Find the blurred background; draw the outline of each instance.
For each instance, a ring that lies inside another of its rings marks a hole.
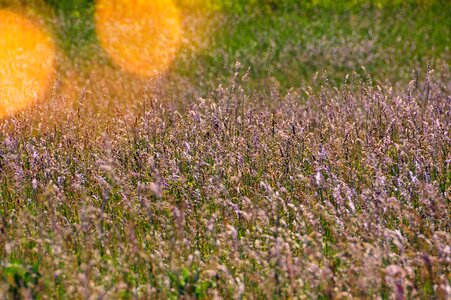
[[[151,49],[141,55],[143,41],[129,36],[140,30],[123,31],[122,36],[104,37],[115,30],[103,35],[103,39],[115,40],[106,47],[99,37],[100,24],[96,24],[96,0],[0,0],[0,8],[12,10],[41,21],[55,41],[57,52],[57,74],[52,92],[60,98],[71,99],[78,102],[81,97],[94,99],[94,105],[109,106],[98,100],[102,97],[114,105],[139,96],[149,87],[148,82],[159,82],[151,88],[157,89],[168,98],[179,99],[205,96],[232,77],[235,71],[235,63],[239,61],[245,70],[249,69],[251,81],[248,85],[249,90],[257,90],[262,93],[269,92],[271,86],[283,90],[304,88],[323,84],[344,85],[351,75],[381,83],[404,84],[424,73],[428,67],[449,67],[450,51],[451,6],[447,0],[418,0],[394,1],[382,0],[362,1],[358,0],[340,1],[312,0],[305,1],[287,0],[160,0],[152,3],[159,3],[163,22],[169,6],[177,12],[177,22],[172,29],[160,36],[163,44],[153,47],[158,37],[148,43]],[[139,15],[148,1],[123,1],[104,1],[109,8],[116,2],[126,5],[125,11],[132,11],[127,17],[133,19],[133,11]],[[154,56],[154,61],[163,61],[153,73],[148,70],[153,66],[141,65],[143,54]],[[109,50],[120,48],[134,57],[119,57]],[[133,64],[147,68],[144,73],[126,67]],[[141,20],[152,16],[144,13],[135,19]],[[172,44],[164,44],[168,37],[175,39]],[[104,20],[121,16],[104,15]],[[171,56],[160,60],[168,51]],[[319,77],[325,82],[315,84]],[[130,54],[132,46],[137,52]],[[112,28],[110,23],[102,28]],[[160,23],[166,29],[168,24]]]

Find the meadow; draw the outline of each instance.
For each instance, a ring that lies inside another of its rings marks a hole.
[[[147,78],[122,70],[101,47],[94,22],[94,0],[0,0],[0,8],[11,7],[43,20],[56,42],[56,79],[45,98],[12,115],[0,119],[0,299],[416,299],[451,299],[451,141],[449,133],[451,126],[451,4],[447,1],[374,1],[175,0],[181,15],[182,40],[175,59],[166,71]]]

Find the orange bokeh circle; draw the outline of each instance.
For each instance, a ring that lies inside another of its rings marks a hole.
[[[31,104],[44,96],[51,84],[55,71],[56,52],[54,43],[51,37],[39,23],[17,13],[7,10],[0,10],[0,118],[10,115],[24,109]]]
[[[149,77],[167,70],[176,56],[180,46],[181,27],[178,9],[171,0],[97,0],[95,14],[95,20],[97,36],[102,46],[114,62],[124,70],[139,76]]]

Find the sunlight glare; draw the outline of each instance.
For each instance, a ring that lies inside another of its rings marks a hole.
[[[97,36],[102,46],[114,62],[124,70],[139,76],[150,77],[158,73],[166,71],[175,57],[180,46],[181,29],[178,9],[171,0],[99,0],[96,5],[95,17]]]
[[[13,12],[6,10],[0,10],[0,118],[10,115],[24,109],[37,100],[41,99],[48,90],[54,75],[55,67],[55,47],[51,38],[46,32],[42,26],[28,18]]]

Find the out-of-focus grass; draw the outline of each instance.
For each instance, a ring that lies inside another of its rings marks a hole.
[[[425,72],[424,68],[430,61],[433,66],[450,61],[451,32],[450,5],[447,1],[277,1],[264,0],[258,1],[226,1],[220,0],[202,1],[178,0],[185,32],[184,46],[171,70],[172,76],[178,76],[189,81],[202,94],[212,89],[232,75],[233,66],[237,60],[251,69],[254,82],[259,86],[276,82],[285,88],[307,86],[317,72],[326,72],[333,83],[341,84],[345,75],[353,72],[368,73],[374,80],[384,82],[408,82],[418,73]],[[93,19],[94,0],[47,0],[46,5],[52,8],[53,30],[56,34],[60,47],[71,61],[76,60],[78,65],[101,59],[108,64],[108,59],[97,44]],[[41,1],[25,0],[23,6],[33,3],[36,7]],[[418,66],[424,66],[420,71]]]
[[[58,38],[60,46],[70,58],[78,57],[79,58],[89,59],[94,53],[93,45],[96,43],[95,26],[93,21],[94,7],[94,0],[46,0],[47,3],[53,7],[56,15],[55,24],[55,30],[58,34]]]
[[[226,16],[215,33],[210,46],[199,52],[194,60],[179,60],[176,68],[180,73],[197,78],[202,74],[208,74],[210,81],[216,84],[231,75],[231,66],[236,61],[240,61],[246,66],[251,66],[254,78],[263,80],[270,77],[286,88],[297,87],[308,84],[309,80],[317,72],[327,71],[330,79],[338,83],[348,74],[364,66],[373,78],[382,81],[410,81],[413,77],[413,71],[419,66],[425,66],[428,60],[436,62],[449,60],[449,44],[451,46],[450,5],[437,4],[426,7],[420,6],[398,6],[392,7],[362,6],[344,9],[317,7],[303,7],[290,10],[277,10],[273,12]]]

